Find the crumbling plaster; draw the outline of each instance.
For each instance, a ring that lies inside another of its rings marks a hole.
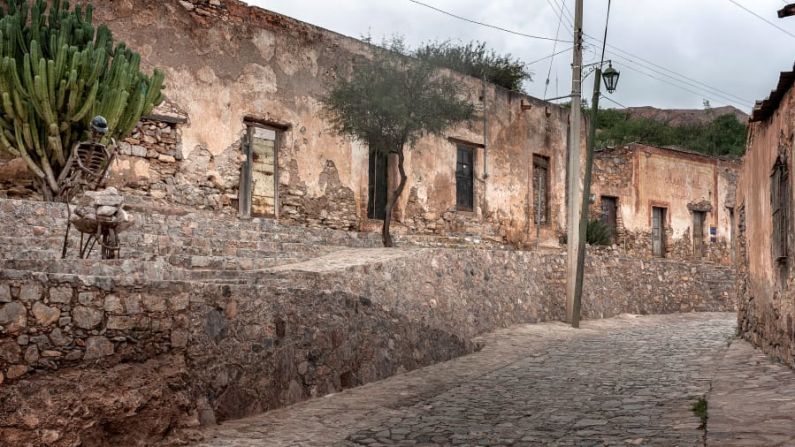
[[[748,146],[739,178],[736,201],[738,208],[744,211],[744,220],[738,220],[739,251],[742,255],[737,258],[738,276],[738,296],[739,302],[738,329],[742,335],[767,352],[783,360],[791,366],[795,365],[795,305],[793,301],[793,247],[795,228],[792,210],[795,203],[791,192],[789,198],[789,226],[784,230],[788,235],[788,246],[789,260],[786,268],[782,270],[773,258],[773,218],[771,202],[771,175],[779,154],[785,155],[788,170],[789,190],[795,192],[795,178],[793,174],[793,148],[795,144],[795,90],[791,86],[782,99],[777,110],[768,119],[750,123]]]
[[[97,20],[109,24],[116,36],[141,52],[145,67],[158,67],[167,74],[166,96],[185,111],[190,121],[180,127],[183,161],[179,170],[200,183],[205,172],[184,173],[196,153],[206,152],[213,158],[225,157],[238,170],[242,158],[230,155],[239,152],[247,117],[284,125],[278,157],[280,195],[286,203],[281,218],[314,225],[366,229],[378,226],[366,219],[368,150],[364,145],[334,135],[323,113],[321,99],[336,78],[350,72],[354,58],[370,56],[372,48],[366,43],[231,0],[217,2],[132,0],[120,2],[104,2],[97,5]],[[455,212],[455,144],[441,137],[424,137],[406,155],[406,169],[410,179],[398,206],[396,231],[433,234],[467,232],[522,246],[535,238],[532,203],[532,153],[550,157],[550,223],[540,230],[542,240],[554,242],[565,229],[565,182],[568,110],[487,84],[486,95],[489,132],[488,149],[476,148],[475,209],[470,213]],[[483,125],[480,117],[449,130],[446,135],[483,146]],[[480,80],[450,73],[459,79],[474,104],[482,110],[483,85]],[[325,196],[353,197],[354,203],[315,215]],[[332,192],[321,178],[328,175],[329,161],[339,181]],[[224,185],[232,209],[237,185]],[[484,177],[484,157],[487,151],[489,178]]]
[[[592,209],[592,215],[599,216],[600,196],[618,197],[618,221],[625,238],[649,238],[648,244],[632,242],[650,253],[651,246],[652,206],[667,208],[666,227],[668,242],[668,254],[674,257],[689,257],[692,253],[692,238],[693,216],[691,208],[696,204],[708,206],[703,238],[707,244],[708,257],[719,262],[729,263],[732,225],[728,208],[733,208],[736,173],[740,163],[714,157],[636,144],[606,150],[596,153],[592,192],[597,197]],[[716,242],[710,242],[709,227],[716,227]]]

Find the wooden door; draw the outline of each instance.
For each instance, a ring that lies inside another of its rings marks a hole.
[[[693,256],[699,258],[704,256],[704,225],[706,214],[705,212],[695,211],[693,213],[693,229],[692,233],[693,241]]]
[[[652,243],[653,255],[659,257],[665,257],[665,221],[666,209],[659,207],[652,207]]]
[[[615,197],[602,196],[601,200],[602,216],[602,222],[610,228],[611,233],[611,237],[614,241],[617,233],[617,198]]]

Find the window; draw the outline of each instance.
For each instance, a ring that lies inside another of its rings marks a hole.
[[[788,174],[787,164],[783,158],[779,157],[774,167],[771,177],[771,204],[773,224],[772,247],[774,261],[778,263],[780,271],[780,279],[785,280],[788,260],[788,230],[790,209],[790,200]]]
[[[544,225],[549,223],[549,158],[538,155],[533,155],[533,186],[534,222],[538,225]]]
[[[456,175],[456,209],[462,211],[473,211],[474,207],[474,150],[471,146],[457,145],[457,152]]]

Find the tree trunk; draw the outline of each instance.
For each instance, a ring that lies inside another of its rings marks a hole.
[[[45,179],[41,179],[37,178],[35,181],[36,186],[38,190],[42,196],[42,200],[46,202],[61,201],[57,196],[57,192],[54,192],[50,187],[49,183]]]
[[[398,200],[401,195],[407,181],[407,178],[404,167],[404,155],[402,145],[396,152],[398,156],[398,168],[400,175],[400,181],[397,187],[389,197],[386,205],[385,216],[382,231],[382,240],[384,247],[393,247],[393,241],[390,232],[390,225],[392,217],[392,212]]]

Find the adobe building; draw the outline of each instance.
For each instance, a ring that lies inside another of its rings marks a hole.
[[[387,189],[397,184],[396,161],[370,155],[367,145],[336,136],[323,116],[321,99],[339,76],[348,76],[355,60],[372,56],[372,45],[234,0],[149,1],[97,2],[94,19],[109,26],[117,39],[140,52],[145,67],[158,67],[165,72],[167,101],[123,143],[113,182],[127,194],[139,195],[163,204],[213,210],[244,216],[265,216],[306,226],[369,231],[380,230]],[[478,111],[477,118],[449,130],[443,138],[426,137],[406,154],[407,185],[395,211],[394,233],[417,235],[467,235],[483,241],[522,246],[537,240],[554,245],[565,230],[565,179],[569,110],[456,73],[447,73],[459,80]]]
[[[795,303],[793,291],[793,241],[793,176],[789,174],[793,169],[793,145],[795,138],[795,66],[792,71],[781,73],[778,85],[766,100],[757,103],[751,118],[748,146],[738,184],[737,196],[738,210],[737,228],[738,238],[738,328],[741,335],[770,354],[783,360],[791,366],[795,366]]]
[[[739,162],[674,148],[663,148],[634,143],[628,145],[600,150],[595,153],[593,173],[591,217],[605,222],[612,230],[615,243],[630,254],[645,257],[666,257],[680,259],[702,259],[725,264],[732,263],[732,226],[736,178]]]

